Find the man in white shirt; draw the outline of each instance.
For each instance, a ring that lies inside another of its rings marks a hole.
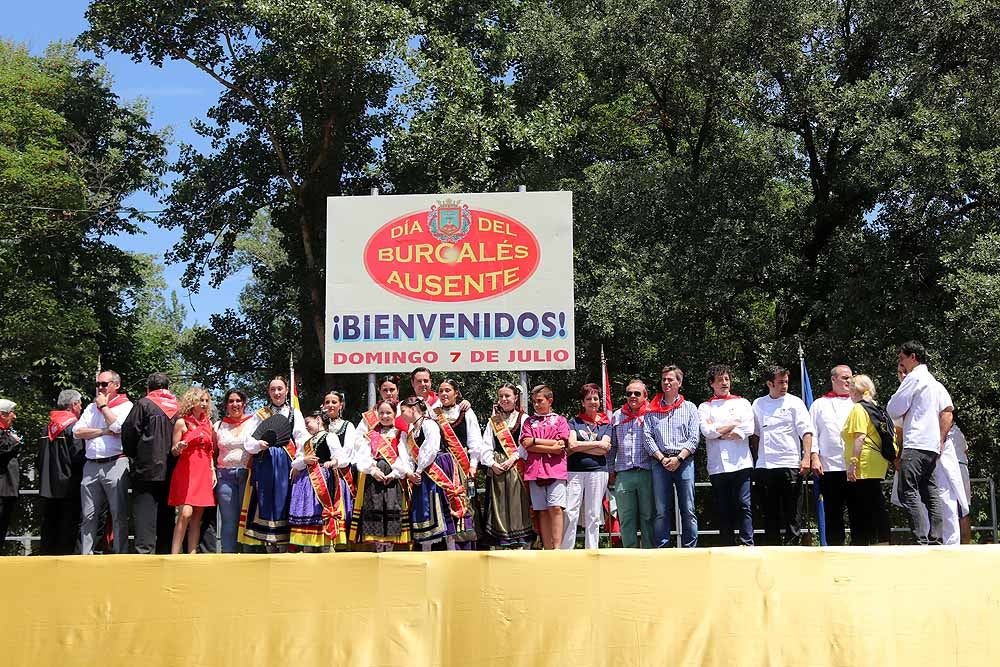
[[[80,490],[81,496],[81,521],[80,534],[82,555],[92,554],[95,541],[103,527],[98,524],[105,508],[109,510],[114,530],[113,551],[120,554],[128,552],[128,498],[130,482],[129,460],[124,454],[120,435],[122,426],[133,405],[124,393],[119,393],[121,379],[118,373],[108,370],[100,373],[97,378],[97,393],[93,402],[86,408],[73,428],[73,436],[84,441],[86,458]]]
[[[845,365],[839,365],[830,370],[831,390],[822,397],[815,399],[810,408],[810,416],[815,427],[815,443],[819,458],[818,482],[822,492],[826,525],[826,538],[828,546],[843,546],[845,542],[845,531],[844,512],[849,492],[844,454],[845,449],[841,433],[854,404],[850,397],[850,387],[853,376],[851,368]]]
[[[811,452],[814,428],[808,411],[801,399],[788,393],[788,370],[779,366],[770,366],[764,375],[769,394],[758,398],[753,403],[755,430],[751,445],[756,441],[757,455],[754,496],[764,518],[765,530],[765,544],[772,545],[800,543],[800,521],[798,506],[803,478],[819,465],[817,453]],[[780,531],[784,528],[783,541]]]
[[[700,428],[705,439],[709,477],[718,506],[721,545],[728,546],[733,545],[733,528],[739,528],[739,544],[753,547],[754,539],[752,520],[751,481],[753,462],[748,441],[754,432],[754,418],[751,403],[740,396],[730,394],[731,382],[729,367],[717,364],[709,367],[707,379],[714,395],[699,406]]]
[[[937,532],[942,520],[940,500],[934,473],[938,458],[942,450],[944,438],[951,426],[952,412],[940,410],[939,384],[926,367],[926,351],[919,342],[909,341],[901,346],[898,353],[899,363],[907,373],[899,387],[885,407],[889,415],[895,421],[902,421],[903,437],[900,459],[899,498],[908,514],[911,528],[917,544],[941,543],[941,537]]]

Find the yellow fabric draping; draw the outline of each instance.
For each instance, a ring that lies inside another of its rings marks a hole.
[[[0,558],[0,654],[4,665],[101,666],[300,665],[629,665],[970,665],[991,663],[1000,651],[1000,547],[767,548],[529,552],[144,556]]]

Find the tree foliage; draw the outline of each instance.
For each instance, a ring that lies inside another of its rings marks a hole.
[[[894,347],[907,338],[924,339],[933,348],[935,371],[949,383],[977,450],[991,451],[999,424],[993,369],[1000,361],[988,334],[999,323],[992,294],[996,287],[1000,45],[996,2],[957,3],[853,0],[705,0],[430,2],[153,2],[140,8],[120,0],[94,0],[82,43],[158,63],[167,58],[186,60],[224,85],[219,103],[194,126],[213,143],[209,153],[184,148],[163,223],[186,232],[174,256],[189,263],[192,283],[205,264],[220,279],[240,261],[239,238],[259,239],[252,222],[266,209],[285,265],[254,264],[254,288],[243,297],[241,312],[227,312],[201,333],[207,371],[236,372],[240,360],[275,368],[299,340],[307,385],[319,388],[322,328],[325,196],[364,193],[372,183],[394,193],[566,188],[574,192],[574,251],[578,345],[577,372],[535,376],[555,383],[564,397],[580,382],[597,378],[598,345],[605,344],[617,385],[635,374],[655,381],[661,365],[674,361],[690,371],[685,393],[697,400],[709,393],[699,376],[712,360],[733,364],[738,391],[753,396],[761,368],[773,362],[794,366],[801,342],[820,387],[822,370],[842,361],[874,376],[883,396],[894,388]],[[467,383],[484,395],[494,376],[474,376]],[[973,454],[973,465],[995,466],[992,456]],[[282,318],[289,300],[297,306],[296,317]],[[222,351],[210,336],[233,343]]]
[[[369,173],[376,156],[372,141],[386,132],[393,118],[387,106],[409,30],[410,14],[401,4],[371,0],[292,0],[285,2],[215,0],[194,3],[163,0],[138,4],[119,0],[94,0],[86,12],[91,28],[81,36],[80,43],[100,53],[113,49],[158,65],[169,59],[188,62],[221,85],[224,90],[206,118],[193,121],[195,131],[212,142],[208,153],[184,144],[174,169],[181,175],[166,200],[167,209],[157,222],[183,232],[172,259],[189,263],[184,283],[195,290],[206,266],[217,284],[232,271],[237,239],[248,230],[257,213],[266,208],[296,277],[286,283],[300,328],[287,337],[269,340],[270,346],[292,350],[291,339],[300,344],[305,383],[313,389],[322,383],[321,347],[324,341],[326,197],[362,191],[371,183]],[[285,293],[270,293],[266,298],[285,299]]]
[[[142,319],[134,307],[146,284],[139,260],[112,245],[108,235],[136,230],[139,213],[123,206],[124,198],[138,190],[155,191],[164,166],[164,138],[151,130],[143,106],[122,104],[97,63],[81,59],[73,48],[55,44],[42,56],[32,56],[22,47],[0,42],[0,279],[4,292],[0,324],[0,393],[19,402],[21,426],[39,427],[60,388],[77,387],[89,394],[99,355],[105,365],[127,372],[135,361],[136,319]]]

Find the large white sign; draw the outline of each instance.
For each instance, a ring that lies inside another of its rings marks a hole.
[[[408,371],[418,366],[431,366],[436,372],[490,370],[565,369],[574,368],[574,304],[572,254],[572,197],[570,192],[535,192],[527,193],[415,195],[328,198],[326,373]]]

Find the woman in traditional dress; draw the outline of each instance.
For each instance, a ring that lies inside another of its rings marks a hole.
[[[244,392],[234,389],[226,391],[223,402],[225,417],[215,425],[218,447],[216,469],[218,482],[215,489],[215,497],[218,508],[223,553],[235,553],[241,508],[244,496],[248,473],[247,466],[250,456],[246,450],[247,442],[252,439],[251,421],[254,415],[244,413],[248,398]]]
[[[168,504],[179,508],[172,541],[171,554],[180,554],[186,533],[189,553],[196,553],[200,538],[201,518],[205,507],[215,506],[213,490],[217,480],[214,466],[213,453],[217,439],[210,420],[211,399],[208,391],[199,387],[188,390],[182,398],[173,431],[172,454],[179,457],[171,478],[168,500]]]
[[[499,548],[524,548],[534,541],[535,532],[533,528],[529,493],[523,479],[523,462],[527,454],[519,444],[521,428],[528,415],[524,412],[520,387],[511,383],[504,383],[498,389],[492,416],[483,433],[484,447],[480,462],[488,468],[485,516],[485,531]]]
[[[343,411],[346,405],[344,393],[338,390],[330,390],[324,397],[322,409],[329,417],[328,432],[336,435],[343,450],[343,455],[339,460],[339,472],[347,519],[351,516],[356,490],[357,471],[356,466],[356,428],[352,423],[342,418]]]
[[[347,458],[336,434],[327,432],[330,422],[328,414],[322,410],[318,410],[305,417],[306,430],[312,435],[299,450],[292,464],[292,487],[289,513],[290,543],[300,547],[304,552],[329,551],[332,544],[346,544],[346,525],[349,518],[345,507],[344,490],[340,482],[338,467]]]
[[[382,400],[374,407],[378,421],[370,426],[364,419],[358,429],[356,437],[365,445],[357,450],[358,488],[349,531],[350,543],[374,543],[377,552],[391,551],[395,545],[408,545],[410,541],[410,517],[404,478],[414,469],[408,453],[400,442],[399,433],[395,426],[395,405],[389,400]]]
[[[479,509],[476,502],[476,477],[484,446],[480,424],[468,401],[464,400],[458,382],[453,379],[446,379],[439,384],[438,395],[441,404],[434,412],[434,416],[441,430],[442,446],[447,445],[450,452],[455,455],[459,446],[464,450],[467,468],[460,455],[455,457],[461,464],[455,468],[465,487],[473,512],[461,519],[456,538],[457,549],[471,550],[476,548],[476,533],[475,514]]]
[[[407,477],[413,485],[411,495],[411,504],[414,541],[425,551],[430,551],[433,543],[444,540],[449,550],[456,550],[456,538],[466,527],[465,518],[471,519],[472,509],[466,492],[465,479],[458,471],[460,466],[446,441],[442,439],[440,427],[428,413],[427,403],[417,396],[411,396],[401,402],[402,419],[409,427],[404,436],[407,450],[416,461],[416,471]],[[459,446],[458,456],[466,456],[464,449]]]
[[[301,413],[287,403],[288,385],[284,378],[278,375],[268,384],[269,405],[257,410],[251,423],[253,436],[245,448],[253,457],[241,514],[239,542],[251,546],[264,546],[268,552],[283,551],[287,546],[290,534],[288,519],[291,463],[297,451],[309,438]],[[269,442],[265,437],[271,437],[275,442]]]

